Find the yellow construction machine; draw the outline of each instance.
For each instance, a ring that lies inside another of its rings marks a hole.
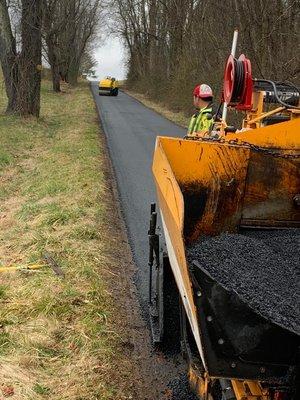
[[[114,77],[107,76],[106,78],[99,81],[99,95],[105,94],[109,94],[111,96],[117,96],[118,94],[118,83]]]
[[[229,127],[223,118],[215,116],[212,131],[184,138],[157,137],[153,162],[153,173],[157,192],[158,206],[151,204],[150,228],[148,233],[150,249],[149,258],[150,273],[149,290],[150,316],[154,342],[166,345],[179,335],[175,327],[180,326],[180,345],[188,360],[190,385],[201,400],[299,400],[300,320],[299,312],[300,212],[300,90],[292,84],[252,78],[250,61],[243,55],[237,59],[231,54],[226,65],[222,100],[225,109],[232,108],[246,113],[240,130]],[[156,227],[160,217],[163,230],[163,235]],[[167,247],[162,249],[162,237]],[[179,308],[176,303],[176,295],[179,299]]]

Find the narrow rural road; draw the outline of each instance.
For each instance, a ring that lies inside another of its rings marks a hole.
[[[148,282],[148,239],[147,234],[150,211],[150,203],[156,200],[155,189],[151,169],[155,141],[157,135],[168,136],[184,136],[185,130],[144,106],[138,101],[123,92],[119,92],[119,96],[115,97],[105,96],[99,96],[96,82],[91,85],[94,96],[100,115],[103,129],[106,135],[111,159],[114,166],[121,203],[134,259],[138,269],[136,281],[142,305],[146,305]]]
[[[151,171],[153,152],[157,135],[172,136],[184,136],[185,130],[144,106],[138,101],[124,93],[119,91],[119,97],[99,96],[97,82],[92,82],[91,87],[100,116],[102,128],[106,136],[110,155],[115,172],[122,210],[127,228],[128,236],[137,270],[135,282],[139,296],[140,303],[145,315],[147,311],[148,289],[148,238],[147,234],[149,222],[150,203],[157,200]],[[149,349],[139,356],[148,358],[144,363],[139,363],[147,382],[144,387],[144,391],[139,400],[149,399],[154,400],[170,399],[175,400],[195,400],[194,395],[190,392],[187,380],[187,371],[185,363],[181,356],[166,357],[161,353],[148,348],[147,342],[143,337],[141,345]]]

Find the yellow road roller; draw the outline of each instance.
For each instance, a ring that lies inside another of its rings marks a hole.
[[[108,76],[106,78],[99,81],[99,86],[98,84],[99,90],[99,95],[105,94],[109,94],[111,96],[117,96],[119,91],[118,84],[117,80],[114,77]]]

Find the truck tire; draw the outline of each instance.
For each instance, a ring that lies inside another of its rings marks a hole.
[[[170,264],[169,259],[165,245],[160,245],[161,236],[157,227],[157,221],[156,204],[152,203],[150,209],[150,221],[148,234],[149,242],[149,259],[148,263],[149,269],[149,318],[153,343],[156,346],[162,351],[170,355],[179,354],[181,345],[180,336],[180,318],[179,293]]]
[[[165,352],[172,355],[180,353],[181,349],[181,341],[180,314],[180,310],[179,293],[172,270],[170,266],[168,258],[165,258],[164,267],[163,295],[164,319],[164,331],[163,340],[161,348]]]

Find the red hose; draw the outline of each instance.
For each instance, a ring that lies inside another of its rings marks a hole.
[[[247,110],[251,109],[253,87],[251,66],[251,62],[243,54],[236,60],[231,54],[229,57],[226,64],[224,75],[223,98],[224,100],[229,106],[234,107],[240,110]]]

